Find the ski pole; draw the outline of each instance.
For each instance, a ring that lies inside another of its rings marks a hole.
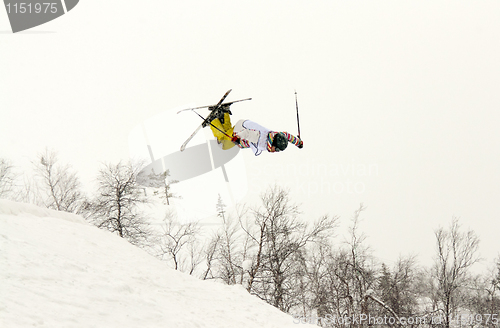
[[[296,107],[297,120],[298,130],[298,137],[300,140],[300,130],[299,117],[298,106],[297,93],[295,89],[295,93]]]

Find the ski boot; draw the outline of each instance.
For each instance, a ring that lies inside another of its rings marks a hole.
[[[202,124],[203,127],[210,125],[211,121],[217,118],[220,120],[221,124],[224,124],[224,113],[229,113],[229,115],[232,115],[232,113],[229,109],[230,105],[224,105],[216,108],[215,106],[207,108],[212,112],[209,115]]]

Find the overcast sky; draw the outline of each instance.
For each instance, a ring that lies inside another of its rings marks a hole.
[[[434,253],[436,228],[449,225],[453,216],[459,217],[464,229],[472,228],[481,238],[481,254],[491,263],[500,252],[500,133],[500,1],[187,1],[177,2],[157,1],[82,0],[71,12],[53,21],[24,32],[12,34],[6,13],[0,9],[0,88],[1,92],[0,155],[22,166],[46,147],[58,150],[62,160],[72,163],[86,182],[91,180],[101,162],[115,162],[129,157],[128,133],[140,122],[167,110],[216,102],[227,89],[234,89],[228,100],[252,97],[251,101],[232,106],[234,120],[248,118],[272,129],[297,133],[294,90],[298,91],[301,133],[305,149],[292,147],[282,154],[264,154],[255,158],[248,149],[244,155],[246,173],[249,179],[249,200],[274,183],[290,188],[292,199],[299,203],[306,219],[313,220],[324,214],[339,215],[344,228],[361,202],[366,206],[361,227],[379,260],[391,263],[400,255],[417,254],[421,263],[429,263]],[[186,138],[193,132],[186,128]]]

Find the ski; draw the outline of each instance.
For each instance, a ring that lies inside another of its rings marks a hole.
[[[208,108],[211,110],[217,106],[221,106],[221,107],[233,105],[231,104],[243,101],[251,100],[253,98],[244,98],[246,99],[242,99],[225,103],[223,103],[219,105],[210,105],[197,107],[184,109],[177,112],[177,114],[178,114],[185,111],[193,110],[197,109]]]
[[[217,114],[217,110],[222,104],[225,99],[231,91],[233,89],[229,89],[231,90],[228,90],[217,104],[213,106],[204,106],[200,108],[209,107],[213,107],[213,109],[211,113],[207,116],[202,123],[191,135],[182,145],[180,149],[181,152],[184,151],[187,145],[192,139],[203,127],[207,125],[207,122],[210,122],[213,117]]]

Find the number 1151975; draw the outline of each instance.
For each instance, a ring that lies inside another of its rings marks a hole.
[[[498,317],[498,314],[459,314],[461,315],[457,315],[456,319],[457,323],[469,324],[474,325],[474,324],[485,325],[491,324],[496,325],[500,323],[500,321]]]
[[[53,13],[53,14],[57,13],[58,8],[57,7],[57,3],[25,3],[19,2],[21,3],[7,3],[6,6],[8,14],[14,13],[15,14],[27,14],[36,13],[34,14],[43,13]]]

